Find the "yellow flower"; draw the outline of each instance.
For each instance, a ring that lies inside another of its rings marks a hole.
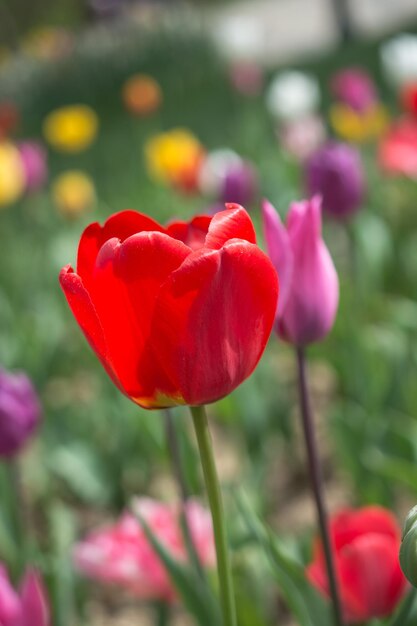
[[[52,188],[52,197],[55,205],[60,213],[69,218],[75,218],[94,205],[96,198],[96,194],[94,184],[92,180],[88,175],[81,171],[75,170],[70,170],[58,176],[53,183]]]
[[[41,59],[54,59],[62,57],[69,53],[73,44],[73,37],[70,32],[63,28],[55,27],[40,27],[32,30],[28,33],[22,43],[23,50],[29,55]]]
[[[124,85],[122,94],[124,103],[129,112],[135,115],[142,116],[148,115],[156,111],[160,106],[162,99],[162,93],[159,85],[152,77],[142,74],[136,74],[127,80]]]
[[[0,207],[3,207],[16,201],[24,191],[25,185],[25,178],[23,166],[18,149],[12,144],[8,142],[2,142],[0,145]]]
[[[170,183],[183,189],[190,190],[194,189],[196,184],[200,165],[204,154],[204,150],[198,139],[190,132],[184,129],[179,128],[156,135],[149,140],[145,147],[145,153],[148,170],[151,176],[160,181]]]
[[[89,107],[85,105],[73,105],[60,108],[52,112],[45,118],[43,126],[44,134],[47,140],[55,149],[66,152],[79,152],[89,147],[95,138],[98,130],[98,118],[95,112]]]
[[[386,131],[389,123],[389,116],[385,107],[380,104],[376,104],[365,111],[359,112],[343,104],[334,104],[330,110],[330,121],[334,130],[342,139],[353,142],[359,143],[378,138]]]

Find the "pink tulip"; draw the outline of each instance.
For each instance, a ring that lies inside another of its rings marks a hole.
[[[28,570],[25,575],[18,593],[14,590],[9,580],[7,572],[4,566],[0,564],[0,626],[50,626],[49,610],[45,592],[41,578],[34,570]]]
[[[115,524],[93,532],[84,540],[75,546],[74,559],[76,567],[84,574],[96,580],[118,585],[125,588],[137,597],[144,600],[162,600],[170,602],[175,599],[176,593],[164,566],[147,539],[138,520],[131,513],[125,513]],[[178,507],[161,503],[147,498],[138,498],[135,503],[135,509],[148,525],[156,537],[175,559],[181,562],[187,561],[187,553],[184,544],[180,524]],[[210,513],[195,501],[189,500],[186,506],[186,514],[192,538],[201,562],[204,567],[213,567],[215,560],[215,554]]]
[[[265,240],[269,256],[279,276],[281,293],[276,316],[275,329],[283,339],[298,346],[303,346],[322,339],[327,335],[333,325],[337,311],[339,295],[338,277],[331,257],[321,235],[321,201],[318,196],[312,199],[292,204],[288,213],[286,228],[282,223],[278,214],[269,202],[264,201],[262,209]]]

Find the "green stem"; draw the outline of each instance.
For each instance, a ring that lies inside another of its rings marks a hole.
[[[30,512],[23,486],[18,458],[12,458],[6,465],[13,504],[13,508],[14,526],[16,538],[16,543],[19,547],[20,558],[19,559],[19,566],[23,568],[31,539],[31,533]]]
[[[164,410],[165,422],[165,426],[167,443],[171,459],[173,470],[177,481],[181,499],[180,522],[182,532],[185,544],[190,561],[198,575],[199,579],[205,582],[205,574],[197,551],[193,540],[186,513],[187,507],[187,503],[189,496],[185,474],[182,462],[179,444],[174,424],[172,415],[169,409]]]
[[[170,612],[169,605],[165,602],[160,602],[155,604],[155,626],[168,626],[169,622]]]
[[[217,474],[206,412],[204,406],[190,407],[199,449],[208,498],[211,510],[216,550],[220,595],[223,617],[223,626],[237,626],[236,609],[226,533],[225,519],[219,482]]]
[[[332,541],[329,528],[329,522],[325,502],[323,480],[314,424],[306,378],[306,368],[305,353],[303,348],[297,348],[298,376],[301,414],[306,448],[309,473],[313,495],[315,503],[325,560],[330,595],[332,602],[335,626],[344,626],[342,607],[337,575],[334,559]]]

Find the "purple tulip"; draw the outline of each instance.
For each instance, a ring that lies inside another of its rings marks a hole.
[[[360,68],[349,68],[339,72],[333,77],[331,86],[332,91],[336,98],[344,104],[359,112],[366,111],[377,103],[377,95],[374,83],[370,76]]]
[[[334,217],[339,218],[345,218],[355,211],[361,206],[365,192],[365,177],[361,158],[357,149],[345,143],[329,142],[313,153],[306,163],[305,168],[305,176],[308,195],[321,195],[323,210]]]
[[[339,288],[338,277],[331,257],[321,235],[321,205],[320,198],[316,197],[309,200],[291,204],[285,227],[277,212],[269,202],[264,201],[262,209],[264,233],[268,254],[279,276],[281,290],[275,325],[275,329],[283,339],[299,347],[318,341],[324,338],[332,328],[337,312],[339,296]]]
[[[40,420],[41,410],[37,395],[29,378],[22,372],[10,373],[0,369],[0,457],[10,457],[18,452],[33,433]]]
[[[0,562],[0,622],[1,626],[49,626],[50,622],[47,598],[42,581],[38,573],[33,570],[28,570],[25,575],[19,592],[14,591],[5,568]]]
[[[258,190],[258,180],[256,172],[253,165],[246,161],[230,166],[224,177],[220,200],[224,202],[231,202],[245,206],[252,204],[256,197]]]
[[[47,178],[47,154],[45,149],[40,143],[33,141],[27,141],[19,144],[19,150],[25,176],[27,191],[35,191],[42,187],[45,183]]]

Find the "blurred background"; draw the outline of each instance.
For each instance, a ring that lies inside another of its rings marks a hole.
[[[417,96],[417,6],[414,0],[241,0],[184,3],[168,0],[0,0],[0,367],[28,373],[40,397],[43,418],[37,434],[16,459],[31,539],[23,555],[43,572],[50,592],[55,626],[154,624],[150,608],[129,595],[83,580],[72,565],[72,547],[86,532],[119,515],[134,494],[172,501],[178,493],[167,455],[163,421],[158,413],[142,411],[119,394],[100,367],[71,316],[57,279],[61,266],[74,262],[79,236],[86,225],[129,207],[142,211],[163,222],[218,210],[226,200],[242,203],[251,213],[262,245],[260,198],[268,197],[284,218],[290,203],[313,191],[308,173],[309,158],[330,140],[341,142],[355,153],[355,165],[340,165],[338,185],[356,186],[357,154],[364,181],[342,218],[329,200],[323,229],[341,281],[341,304],[335,328],[327,340],[310,351],[310,382],[318,422],[330,508],[374,502],[391,507],[400,519],[417,498]],[[233,486],[244,484],[253,507],[306,558],[314,521],[298,428],[295,391],[296,373],[293,351],[274,336],[256,373],[228,398],[211,407],[216,450],[229,513],[234,512]],[[230,515],[242,626],[292,623],[273,581],[267,586],[267,565],[250,542],[243,541],[239,516]],[[23,556],[12,505],[15,493],[4,462],[0,468],[0,559],[17,573]],[[199,466],[185,409],[174,412],[191,493],[202,494]],[[352,68],[370,81],[370,104],[357,106],[335,86],[335,75]],[[189,619],[179,607],[170,620],[185,625]]]

